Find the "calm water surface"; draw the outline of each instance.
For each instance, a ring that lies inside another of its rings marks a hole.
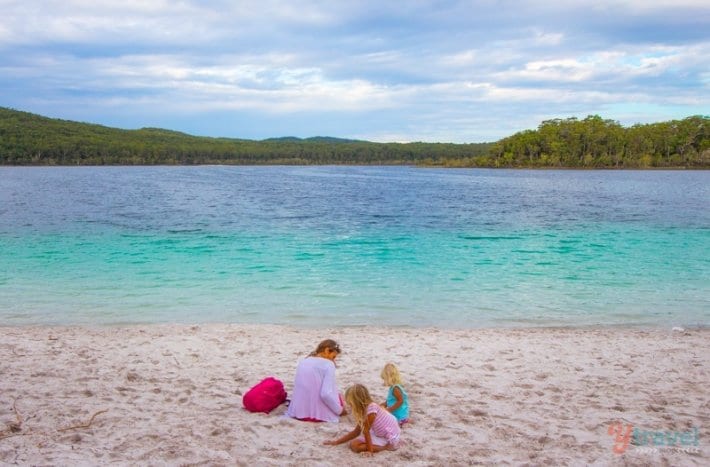
[[[375,324],[458,327],[578,325],[632,325],[651,326],[708,325],[710,313],[710,171],[586,171],[448,170],[396,167],[205,167],[150,167],[0,168],[0,324],[94,324],[150,322],[247,322],[307,325]]]

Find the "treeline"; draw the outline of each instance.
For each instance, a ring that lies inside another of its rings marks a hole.
[[[262,164],[424,164],[445,158],[456,159],[474,157],[488,153],[491,144],[378,143],[323,137],[305,139],[293,138],[277,138],[261,141],[221,138],[197,137],[173,131],[149,128],[137,130],[123,130],[96,125],[47,118],[28,113],[0,108],[0,165],[72,165],[237,164],[257,165]]]
[[[572,119],[544,121],[536,130],[523,131],[494,143],[462,144],[440,143],[379,143],[323,137],[303,139],[295,138],[277,138],[260,141],[238,139],[198,137],[162,129],[123,130],[97,125],[53,119],[0,107],[0,165],[151,165],[232,164],[247,165],[270,164],[413,164],[427,166],[466,167],[533,167],[622,168],[671,167],[710,168],[710,141],[708,137],[708,117],[696,116],[682,120],[623,128],[619,123],[593,115],[582,120]]]
[[[476,163],[485,166],[508,167],[556,167],[579,168],[636,168],[671,167],[710,168],[710,118],[703,116],[693,116],[685,119],[644,125],[635,125],[626,129],[617,122],[596,116],[590,116],[582,120],[574,118],[543,121],[536,130],[527,130],[503,139],[491,146],[489,156],[477,159]]]

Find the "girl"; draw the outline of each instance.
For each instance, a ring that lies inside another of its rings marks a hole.
[[[348,388],[345,394],[345,400],[349,405],[357,426],[350,432],[337,439],[325,441],[325,445],[337,445],[350,441],[349,445],[352,451],[370,455],[375,452],[397,449],[401,432],[396,418],[382,407],[373,401],[367,389],[363,385],[357,384]]]
[[[404,390],[401,376],[396,366],[391,363],[387,363],[381,372],[381,376],[386,386],[390,386],[386,401],[383,405],[389,412],[393,414],[401,426],[409,421],[409,410],[408,395]]]

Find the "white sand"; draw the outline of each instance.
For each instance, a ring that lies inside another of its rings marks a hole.
[[[211,325],[197,326],[157,325],[114,328],[49,327],[2,327],[0,335],[0,464],[41,465],[352,465],[416,465],[519,464],[542,465],[708,465],[710,414],[709,370],[710,331],[602,329],[454,330],[383,328],[298,329],[276,326]],[[269,374],[281,378],[290,392],[296,363],[323,338],[338,339],[344,351],[337,372],[340,389],[360,381],[381,399],[387,393],[378,375],[383,364],[390,360],[401,368],[411,399],[413,424],[403,428],[404,447],[366,459],[350,452],[346,446],[322,446],[322,441],[352,429],[351,421],[345,417],[340,424],[316,424],[282,418],[285,405],[268,415],[247,413],[241,407],[241,393]],[[630,447],[622,454],[613,454],[609,425],[616,421],[649,431],[698,431],[698,445],[653,450]]]

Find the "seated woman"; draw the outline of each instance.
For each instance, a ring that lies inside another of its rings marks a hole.
[[[300,362],[297,367],[291,400],[286,414],[290,417],[306,421],[315,421],[338,422],[340,416],[347,413],[337,388],[335,377],[335,360],[340,353],[340,346],[333,340],[328,339],[321,342],[314,352]]]

